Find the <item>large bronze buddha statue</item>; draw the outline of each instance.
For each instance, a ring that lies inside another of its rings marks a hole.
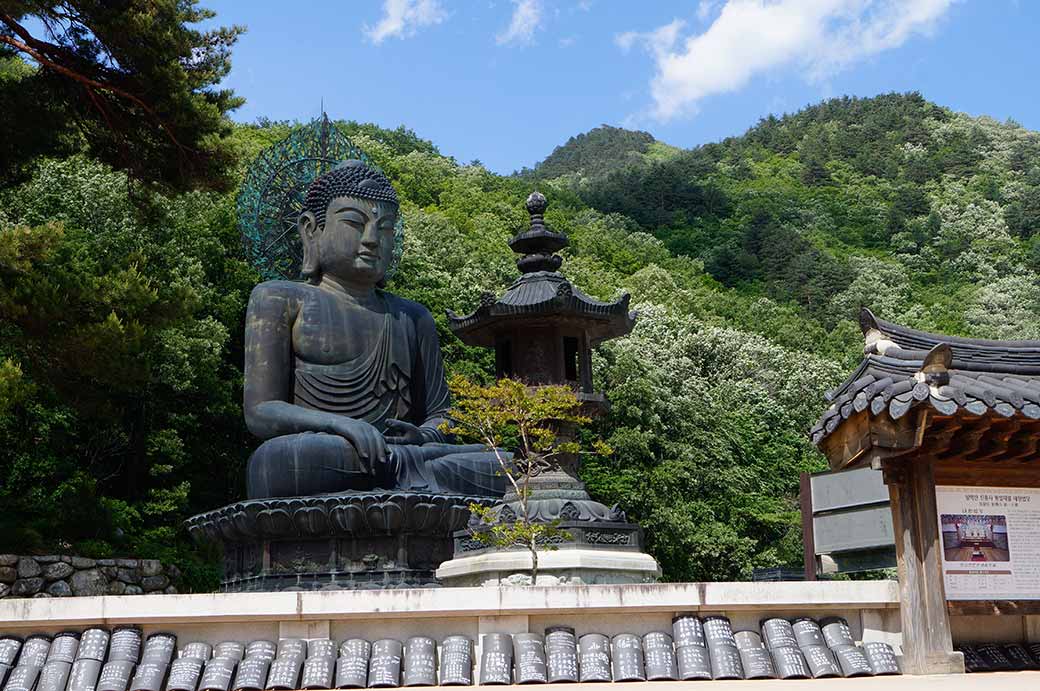
[[[264,441],[248,460],[247,489],[249,498],[302,496],[350,490],[394,489],[479,496],[501,496],[505,487],[495,455],[483,446],[453,446],[440,430],[450,404],[434,320],[425,307],[380,289],[392,256],[399,205],[396,192],[385,176],[359,161],[349,161],[321,176],[309,187],[298,226],[304,250],[302,272],[305,282],[268,281],[256,286],[250,298],[246,320],[244,409],[247,427]]]

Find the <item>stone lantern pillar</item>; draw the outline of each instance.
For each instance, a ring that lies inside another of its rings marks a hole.
[[[482,295],[479,307],[468,316],[447,312],[451,329],[465,344],[495,349],[497,376],[520,380],[531,386],[564,385],[574,389],[587,416],[601,415],[608,407],[604,396],[592,388],[591,349],[603,341],[629,334],[637,316],[628,310],[630,296],[626,293],[614,302],[601,302],[583,293],[559,272],[563,259],[556,253],[568,245],[568,238],[545,225],[546,197],[535,191],[526,200],[531,225],[511,239],[509,247],[522,256],[516,261],[521,274],[499,299],[489,293]],[[556,583],[627,583],[652,582],[661,574],[655,559],[644,553],[642,528],[627,521],[623,510],[592,500],[578,476],[579,456],[565,454],[552,468],[530,478],[528,512],[532,521],[557,521],[572,538],[556,544],[557,549],[539,555],[539,582]],[[453,559],[441,565],[436,576],[447,585],[491,585],[522,580],[522,573],[530,568],[530,557],[526,550],[499,550],[475,540],[468,529],[456,533]],[[521,506],[511,489],[493,509],[502,521],[514,521]],[[575,431],[562,430],[560,436],[565,438]]]

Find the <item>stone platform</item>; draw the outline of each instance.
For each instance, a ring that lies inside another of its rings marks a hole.
[[[228,592],[252,591],[370,589],[438,586],[435,571],[439,564],[451,558],[454,534],[468,524],[470,503],[489,503],[489,498],[393,491],[339,493],[309,497],[245,500],[190,518],[186,527],[197,542],[214,542],[222,547],[224,576],[221,587]]]

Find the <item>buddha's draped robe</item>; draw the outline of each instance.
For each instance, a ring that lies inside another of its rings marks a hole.
[[[482,445],[451,445],[437,427],[447,419],[450,402],[434,322],[424,307],[382,292],[386,312],[380,333],[365,353],[349,362],[334,365],[309,363],[295,356],[291,404],[337,414],[368,422],[382,432],[388,419],[401,419],[420,427],[425,442],[421,445],[388,444],[389,461],[372,468],[358,460],[352,444],[341,436],[319,432],[290,434],[269,439],[256,450],[249,462],[247,485],[249,497],[296,496],[347,490],[390,489],[485,496],[502,496],[505,482],[495,453]]]

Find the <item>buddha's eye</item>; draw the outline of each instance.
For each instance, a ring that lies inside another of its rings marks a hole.
[[[354,212],[348,212],[341,215],[341,220],[350,225],[356,227],[361,228],[365,225],[366,219],[361,214]]]

